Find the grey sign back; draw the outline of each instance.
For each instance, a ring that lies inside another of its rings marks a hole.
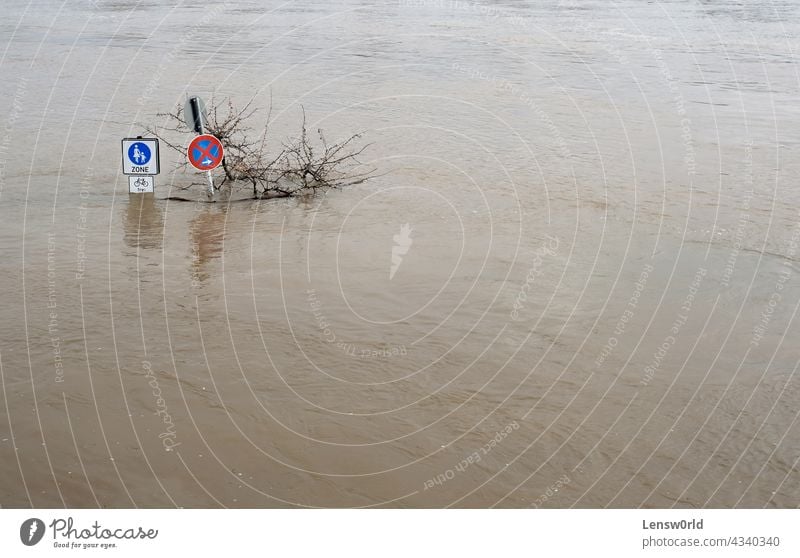
[[[199,134],[203,134],[207,121],[207,115],[204,102],[198,96],[193,96],[188,99],[184,108],[185,122],[188,127]]]

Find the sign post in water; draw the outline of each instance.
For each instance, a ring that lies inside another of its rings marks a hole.
[[[144,138],[140,137],[134,138],[126,138],[122,140],[122,151],[123,173],[129,177],[129,193],[145,193],[154,191],[154,176],[160,173],[159,143],[157,139],[151,138]]]
[[[223,160],[224,154],[223,146],[219,139],[214,136],[207,134],[202,134],[194,138],[190,143],[187,150],[188,160],[192,166],[201,171],[207,171],[209,182],[209,196],[213,196],[213,180],[211,171],[219,166]]]
[[[187,126],[200,135],[194,139],[190,145],[187,153],[190,163],[199,170],[207,171],[209,186],[208,194],[211,198],[214,193],[213,177],[211,171],[219,165],[222,159],[223,147],[216,137],[204,134],[207,127],[207,115],[204,102],[198,96],[193,96],[187,99],[184,109],[184,119]],[[217,158],[204,151],[208,138],[217,143],[213,145],[215,153],[219,151],[219,157]]]

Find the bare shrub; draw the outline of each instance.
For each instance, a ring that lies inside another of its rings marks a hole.
[[[254,197],[283,197],[316,193],[318,189],[335,188],[361,183],[374,176],[374,169],[364,169],[358,158],[369,145],[357,146],[362,134],[355,134],[329,145],[322,130],[318,129],[315,139],[308,133],[305,112],[302,108],[302,122],[299,136],[282,143],[278,152],[270,155],[268,147],[268,135],[272,112],[271,101],[263,127],[255,130],[251,124],[259,109],[252,106],[253,98],[240,110],[229,98],[217,103],[212,97],[204,133],[215,136],[223,144],[225,156],[222,162],[223,179],[214,186],[219,189],[227,184],[250,183]],[[178,140],[172,139],[176,134],[194,134],[184,121],[183,107],[179,103],[173,111],[156,115],[167,123],[160,127],[146,127],[147,131],[161,140],[166,146],[179,153],[183,160],[178,169],[191,169],[186,158],[186,149]],[[194,182],[188,187],[203,183]]]

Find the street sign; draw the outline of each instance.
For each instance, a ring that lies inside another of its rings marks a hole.
[[[198,134],[203,134],[205,128],[207,124],[207,115],[204,102],[198,97],[194,96],[187,99],[184,109],[184,119],[186,124],[189,129],[193,130]]]
[[[154,175],[159,174],[159,157],[158,140],[151,138],[127,138],[122,140],[122,148],[123,174],[130,175]]]
[[[142,176],[129,176],[129,193],[154,193],[154,176],[148,176],[144,175]]]
[[[201,171],[209,171],[214,169],[221,164],[224,154],[222,143],[214,136],[206,134],[195,137],[189,145],[187,153],[190,164],[197,169]]]

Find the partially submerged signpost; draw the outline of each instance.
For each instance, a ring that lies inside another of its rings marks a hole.
[[[154,176],[160,173],[159,139],[138,137],[136,138],[126,138],[122,140],[122,152],[123,174],[128,175],[129,181],[129,193],[154,193]]]
[[[207,126],[207,116],[204,102],[197,95],[188,99],[184,108],[185,122],[187,127],[199,134],[191,141],[187,150],[188,159],[191,165],[201,171],[206,171],[209,183],[208,196],[213,198],[214,192],[213,176],[211,171],[220,165],[224,156],[224,150],[221,142],[214,136],[204,133]]]

